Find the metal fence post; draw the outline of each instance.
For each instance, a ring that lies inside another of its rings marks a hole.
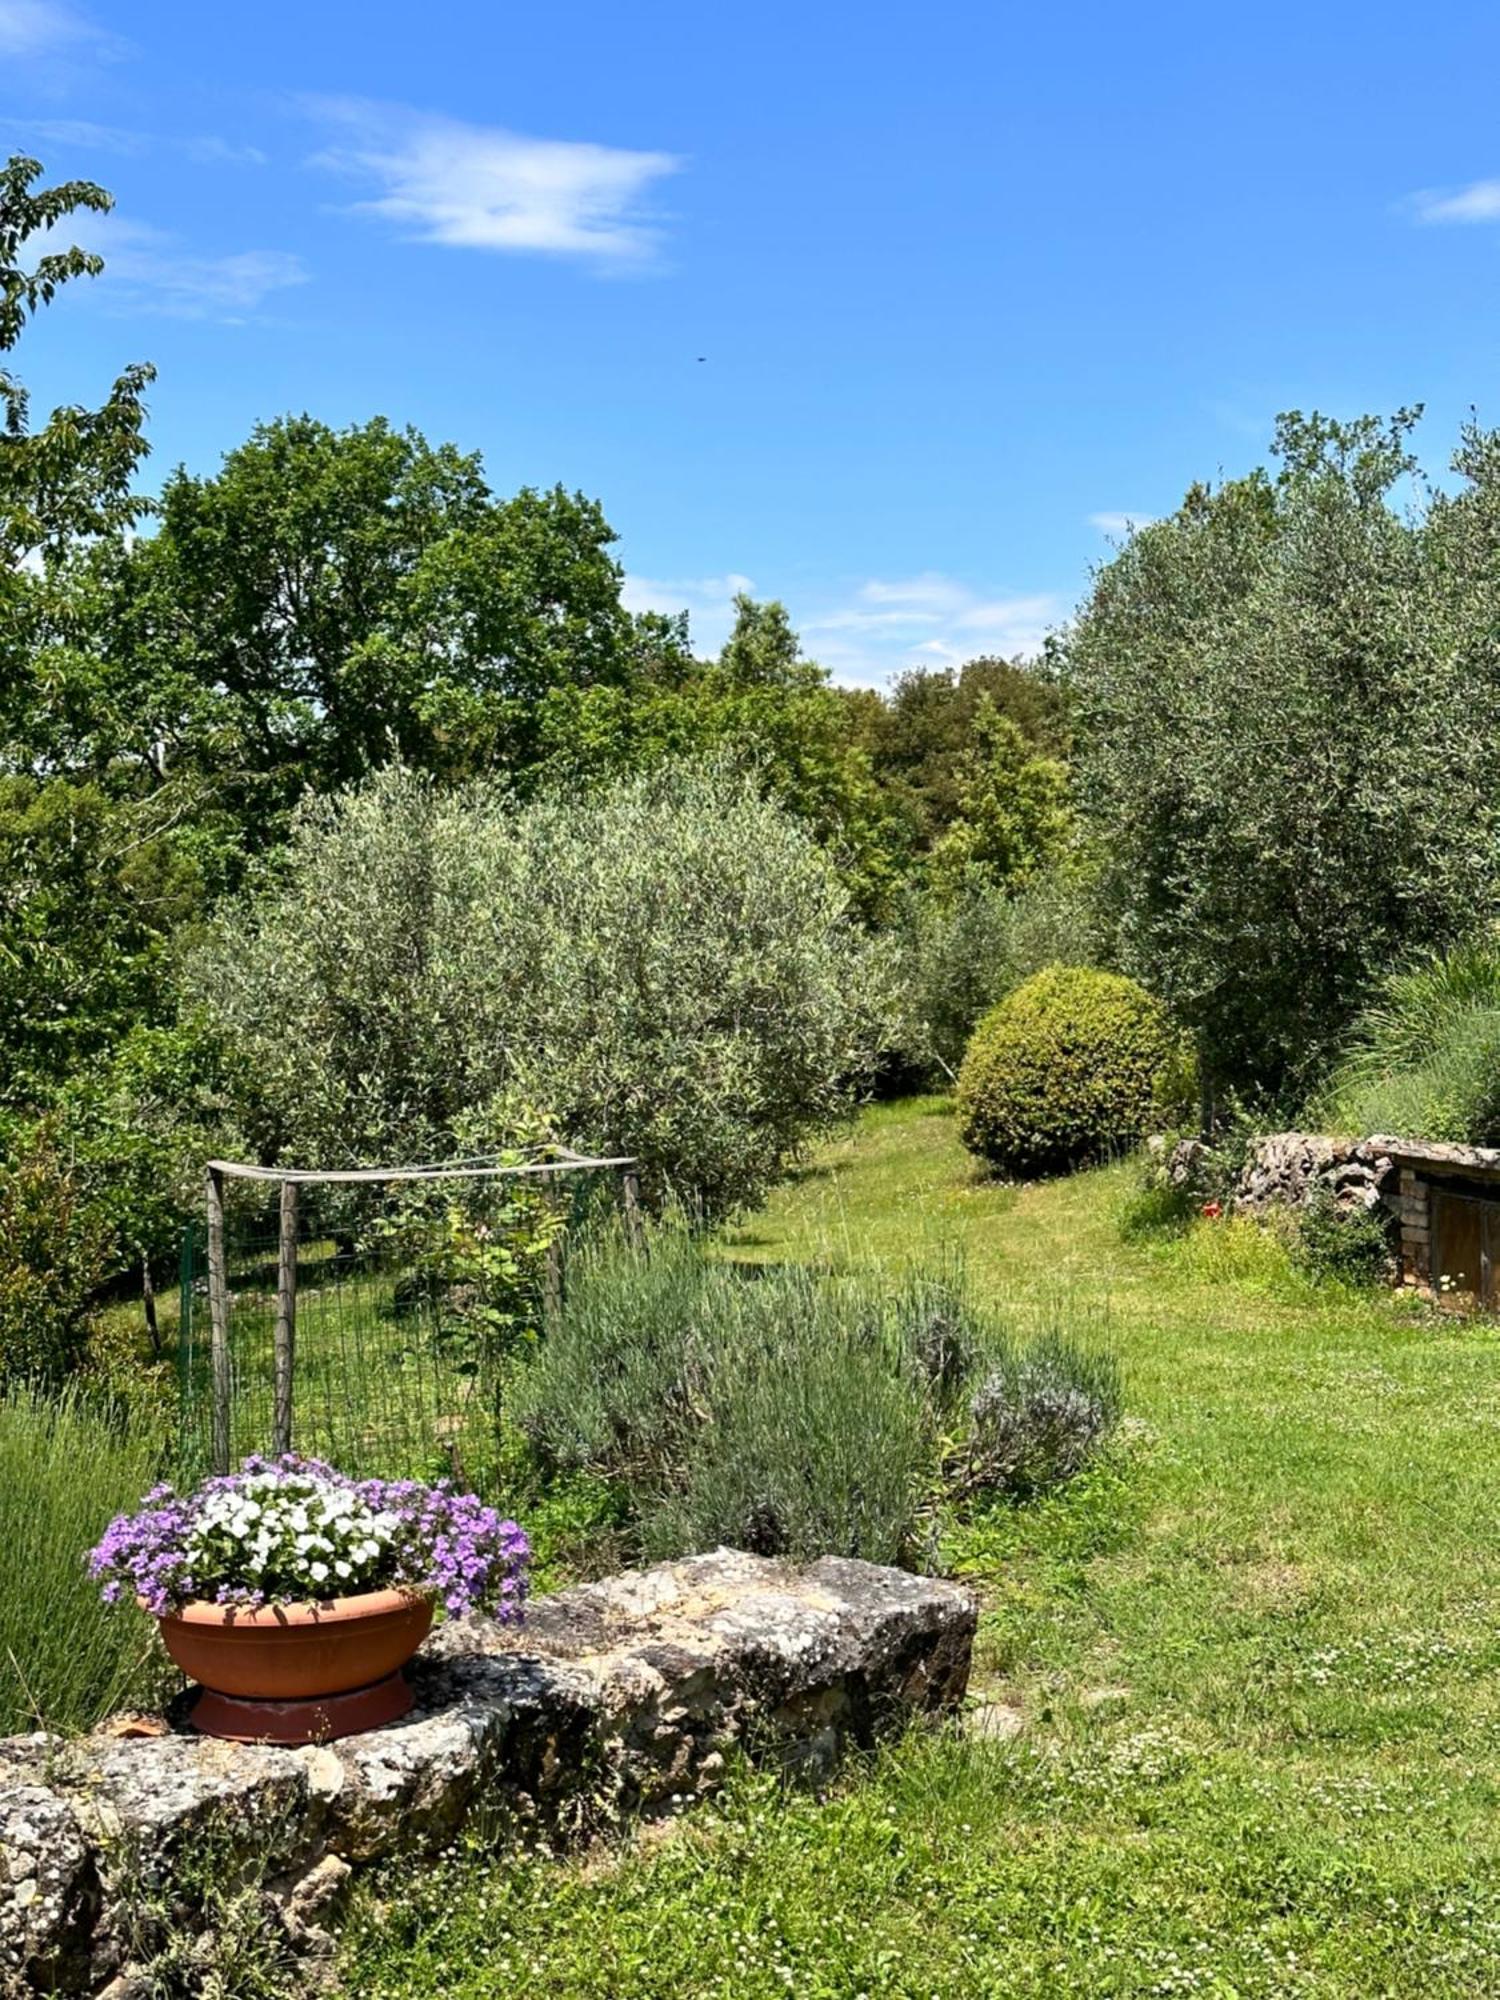
[[[211,1329],[212,1437],[213,1471],[222,1474],[230,1470],[231,1374],[228,1335],[227,1273],[224,1226],[223,1175],[211,1164],[206,1174],[208,1282]]]
[[[280,1192],[277,1313],[274,1332],[274,1374],[273,1453],[280,1455],[291,1452],[292,1444],[298,1233],[298,1189],[296,1181],[282,1180]]]

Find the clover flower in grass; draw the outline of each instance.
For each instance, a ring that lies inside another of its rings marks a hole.
[[[248,1458],[236,1474],[210,1478],[185,1496],[166,1485],[151,1489],[138,1512],[114,1520],[88,1560],[108,1602],[130,1593],[160,1616],[194,1599],[249,1608],[399,1587],[434,1597],[454,1616],[480,1609],[505,1622],[520,1619],[531,1548],[522,1530],[471,1494],[457,1493],[448,1482],[353,1480],[319,1461],[290,1455],[278,1459]]]

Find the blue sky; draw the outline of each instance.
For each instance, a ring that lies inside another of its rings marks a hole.
[[[206,471],[260,419],[303,408],[337,425],[379,413],[482,452],[497,490],[561,481],[600,497],[619,535],[633,603],[689,608],[702,646],[718,644],[735,587],[786,600],[811,651],[846,681],[879,683],[898,667],[1029,648],[1073,607],[1120,520],[1168,510],[1189,481],[1258,463],[1278,409],[1319,407],[1339,415],[1425,402],[1424,452],[1439,467],[1466,412],[1499,424],[1500,8],[1476,5],[1123,6],[670,4],[533,6],[262,0],[255,7],[0,0],[0,142],[114,190],[116,214],[74,232],[106,253],[109,271],[47,312],[16,358],[38,402],[95,399],[124,360],[156,361],[149,484],[179,460]]]

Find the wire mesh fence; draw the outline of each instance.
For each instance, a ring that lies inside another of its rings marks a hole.
[[[498,1483],[505,1386],[566,1284],[567,1248],[598,1209],[619,1199],[619,1179],[610,1173],[575,1171],[543,1182],[488,1179],[303,1188],[297,1209],[295,1256],[295,1365],[291,1372],[291,1440],[296,1451],[328,1460],[356,1476],[451,1477],[484,1494]],[[278,1182],[238,1184],[224,1210],[224,1345],[227,1352],[227,1399],[220,1388],[217,1452],[209,1241],[205,1225],[190,1226],[182,1242],[179,1365],[183,1456],[194,1471],[275,1449],[277,1441],[277,1324],[282,1278]]]

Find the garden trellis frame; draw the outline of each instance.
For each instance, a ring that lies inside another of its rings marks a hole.
[[[588,1156],[551,1142],[540,1149],[547,1157],[518,1163],[490,1155],[424,1165],[339,1169],[293,1169],[211,1159],[205,1169],[213,1470],[219,1474],[230,1471],[233,1388],[229,1335],[229,1296],[225,1230],[224,1184],[227,1178],[279,1184],[279,1224],[274,1348],[273,1453],[282,1454],[291,1450],[294,1408],[299,1189],[307,1185],[393,1184],[403,1182],[539,1177],[548,1185],[563,1175],[587,1171],[618,1171],[626,1228],[633,1241],[640,1238],[639,1162],[634,1156]],[[560,1245],[555,1241],[549,1246],[546,1283],[548,1300],[555,1304],[561,1297]]]

